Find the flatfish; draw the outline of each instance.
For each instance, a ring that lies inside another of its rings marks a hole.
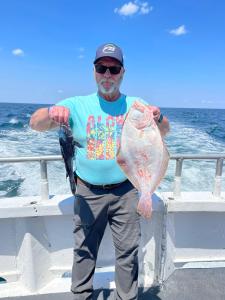
[[[121,136],[121,142],[117,154],[117,162],[130,181],[137,189],[139,191],[140,197],[137,208],[139,214],[147,218],[151,218],[152,208],[152,195],[155,190],[164,176],[169,162],[169,154],[158,127],[153,117],[153,112],[150,106],[144,104],[139,101],[135,101],[129,110],[123,125]]]

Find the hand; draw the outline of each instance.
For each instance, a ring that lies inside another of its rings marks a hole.
[[[155,106],[150,106],[151,111],[152,109],[154,120],[157,121],[158,121],[160,117],[161,111],[160,113],[160,108]]]
[[[49,108],[49,118],[54,121],[60,124],[64,124],[68,125],[68,122],[70,113],[69,109],[63,106],[53,106]]]

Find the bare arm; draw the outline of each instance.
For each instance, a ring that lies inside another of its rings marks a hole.
[[[49,118],[48,108],[40,108],[32,114],[30,121],[30,127],[35,130],[40,131],[46,131],[57,127],[58,125],[56,122]]]
[[[52,106],[50,109],[46,108],[41,108],[36,111],[31,117],[30,122],[30,127],[35,130],[40,131],[45,131],[58,127],[61,123],[68,124],[69,114],[70,113],[68,108],[61,106]]]
[[[157,122],[158,127],[162,136],[164,137],[169,131],[170,129],[169,122],[167,118],[168,117],[163,116],[162,122],[161,123]]]
[[[160,114],[161,116],[160,108],[155,106],[150,106],[153,111],[154,118],[159,129],[161,134],[163,137],[168,133],[170,129],[169,122],[167,118],[168,117],[163,116],[163,117],[160,123],[159,124]]]

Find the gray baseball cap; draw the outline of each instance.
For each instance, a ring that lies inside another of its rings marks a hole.
[[[96,54],[94,62],[94,65],[100,58],[105,57],[110,57],[115,59],[119,61],[119,62],[123,67],[123,54],[121,48],[116,45],[113,43],[105,43],[97,48]]]

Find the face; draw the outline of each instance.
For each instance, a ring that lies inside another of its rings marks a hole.
[[[98,86],[98,89],[100,93],[106,96],[111,96],[115,95],[120,92],[119,91],[120,85],[122,81],[124,72],[124,68],[120,66],[119,62],[113,58],[105,57],[106,58],[102,58],[95,64],[99,66],[112,67],[121,67],[120,73],[116,74],[112,74],[108,68],[105,73],[102,74],[97,72],[94,66],[94,74],[96,82]]]

